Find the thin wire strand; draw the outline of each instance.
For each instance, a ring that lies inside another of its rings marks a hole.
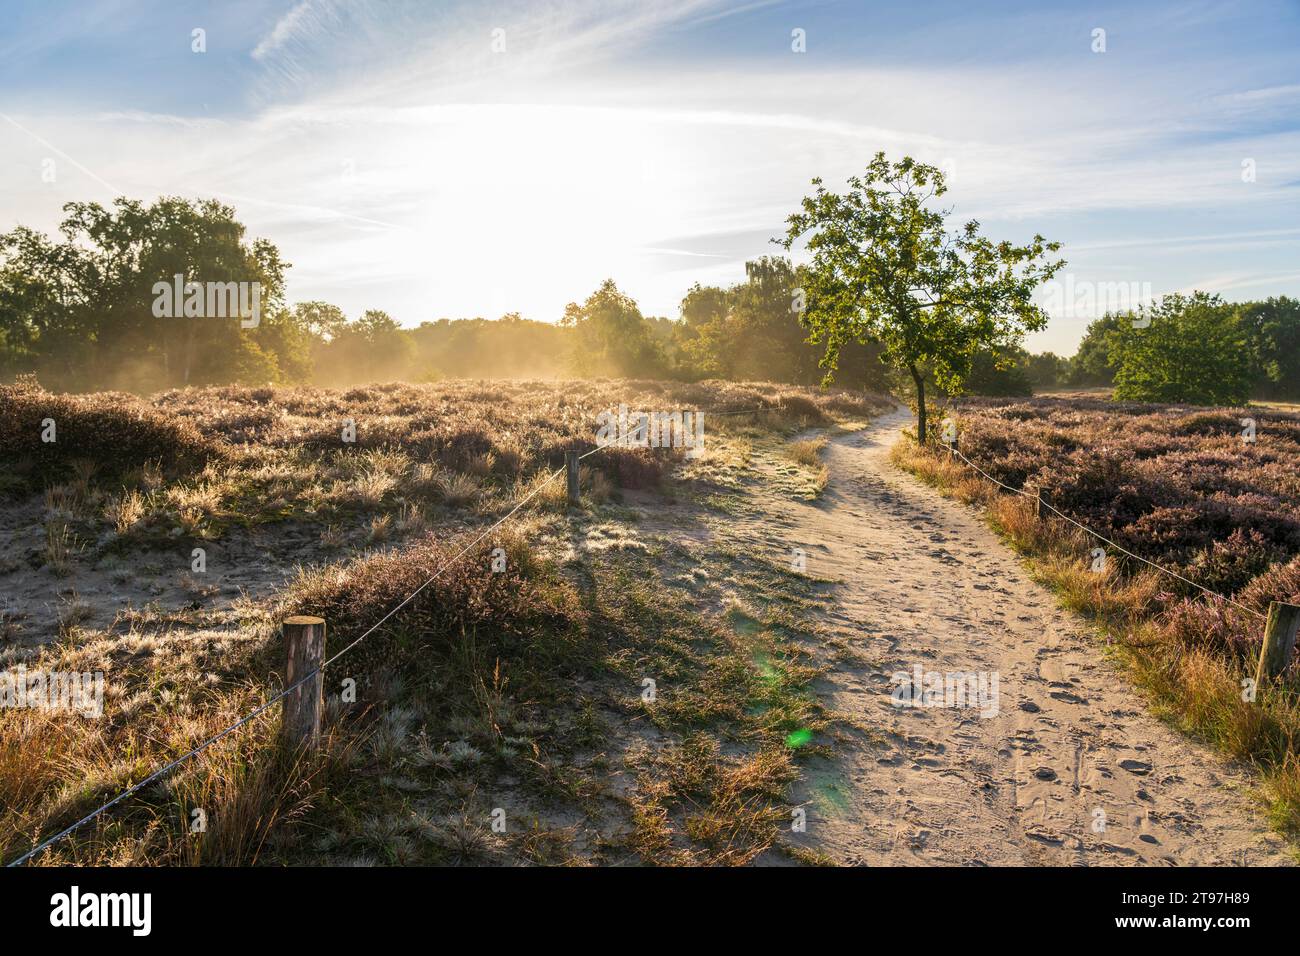
[[[755,406],[750,408],[719,411],[685,410],[685,414],[709,415],[713,417],[724,415],[745,414],[781,410],[781,406]],[[597,452],[612,447],[628,447],[633,448],[650,446],[631,445],[625,444],[622,439],[615,439],[596,446],[579,456],[580,461]],[[640,430],[639,420],[643,417],[640,412],[635,416],[638,420],[638,425],[629,431],[635,432]],[[629,423],[633,417],[629,414]]]
[[[21,865],[119,803],[199,754],[256,718],[299,687],[318,675],[328,666],[360,643],[408,604],[465,554],[513,516],[527,503],[567,469],[561,468],[553,472],[522,499],[505,515],[487,528],[378,621],[361,634],[292,684],[286,687],[236,722],[170,762],[85,816],[8,864],[12,868]],[[710,416],[727,415],[779,410],[780,406],[765,406],[709,412]],[[608,447],[619,447],[618,441],[596,446],[578,457],[580,461]],[[694,414],[703,414],[698,408]]]
[[[464,555],[516,513],[565,470],[557,469],[525,496],[505,515],[478,535],[473,541],[440,567],[434,574],[359,636],[292,684],[286,687],[236,722],[170,762],[82,818],[13,861],[8,866],[19,866],[111,808],[256,718],[290,693],[322,672],[325,668],[364,640],[411,601]]]
[[[1226,602],[1261,619],[1267,620],[1267,615],[1220,594],[1179,574],[1124,548],[1105,536],[1084,525],[1055,507],[1048,501],[1042,501],[1049,510],[1086,533],[1104,542],[1123,554],[1142,562],[1166,574],[1176,578],[1216,598]],[[973,462],[954,446],[948,445],[950,451],[981,475],[995,484],[1011,492],[1027,497],[1034,497],[1024,490],[1011,487],[990,475]]]

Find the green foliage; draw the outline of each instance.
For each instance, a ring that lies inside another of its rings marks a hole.
[[[347,323],[346,315],[337,306],[321,301],[298,302],[293,308],[292,317],[295,325],[300,328],[305,335],[327,342],[337,338],[342,332]]]
[[[1107,386],[1113,383],[1114,371],[1109,360],[1109,343],[1111,335],[1119,330],[1122,325],[1131,324],[1132,315],[1128,313],[1108,313],[1090,323],[1075,355],[1071,361],[1065,384],[1081,387]]]
[[[675,324],[673,341],[678,374],[692,379],[715,377],[733,380],[768,380],[812,385],[823,377],[819,369],[820,348],[809,340],[796,311],[802,280],[800,270],[782,257],[764,257],[746,263],[746,280],[726,288],[693,285],[681,303],[681,321]],[[866,390],[888,390],[876,343],[851,343],[839,356],[841,380]]]
[[[1117,400],[1215,405],[1240,405],[1249,398],[1251,361],[1246,332],[1234,307],[1207,293],[1197,292],[1191,296],[1167,295],[1159,303],[1138,309],[1138,324],[1151,323],[1147,327],[1135,327],[1133,322],[1123,323],[1108,337],[1109,361],[1116,370],[1114,396]]]
[[[966,391],[972,394],[991,396],[1028,396],[1033,394],[1033,387],[1027,371],[1028,355],[1023,349],[1012,349],[1002,355],[984,351],[977,353],[972,360],[970,372],[964,384]]]
[[[805,334],[797,322],[794,307],[798,276],[788,260],[776,257],[765,257],[746,263],[746,281],[727,290],[694,286],[681,305],[687,334],[682,351],[696,369],[707,375],[740,380],[769,379],[805,383],[816,375],[816,353],[805,344]]]
[[[178,273],[187,281],[259,283],[263,316],[280,309],[285,267],[276,248],[264,240],[247,241],[232,208],[212,200],[195,201],[165,196],[150,205],[119,197],[109,209],[97,203],[68,202],[58,240],[20,226],[0,237],[0,332],[12,371],[34,371],[63,388],[142,381],[149,386],[227,381],[254,373],[275,381],[281,374],[271,335],[259,340],[254,330],[242,328],[238,317],[204,319],[155,316],[155,283],[170,283]]]
[[[1247,337],[1251,366],[1252,392],[1260,397],[1300,399],[1300,301],[1283,296],[1245,304],[1240,308],[1240,322]]]
[[[1025,355],[1021,363],[1025,374],[1031,387],[1037,390],[1053,389],[1065,384],[1071,365],[1070,361],[1051,352]]]
[[[413,351],[408,333],[386,312],[374,309],[365,311],[359,319],[343,328],[329,344],[327,350],[342,354],[345,361],[352,365],[357,380],[371,382],[397,380],[406,377]]]
[[[661,374],[666,363],[661,348],[635,302],[620,291],[611,278],[607,280],[581,304],[569,303],[560,324],[575,331],[571,360],[573,372],[581,376],[617,377],[622,376],[653,378]]]
[[[893,164],[878,152],[863,177],[851,177],[845,195],[830,193],[815,179],[816,193],[802,201],[802,211],[790,216],[784,244],[787,249],[805,235],[813,259],[805,274],[807,308],[801,319],[815,341],[826,343],[823,365],[832,377],[839,352],[848,342],[878,341],[885,362],[910,374],[918,394],[918,437],[926,437],[924,385],[928,375],[950,393],[960,389],[978,352],[1000,353],[1019,342],[1025,332],[1045,328],[1048,316],[1031,301],[1032,292],[1065,264],[1046,257],[1060,247],[1036,235],[1029,244],[996,243],[980,235],[978,222],[971,220],[955,233],[945,227],[949,210],[935,209],[930,203],[947,192],[942,172],[908,157]]]
[[[518,313],[510,313],[497,320],[478,318],[453,320],[445,318],[423,323],[409,332],[414,348],[414,378],[434,380],[453,377],[496,379],[507,378],[556,378],[565,376],[569,363],[571,331],[556,324],[522,318]]]
[[[1283,296],[1256,302],[1245,302],[1235,307],[1248,363],[1248,394],[1267,399],[1300,399],[1300,302]],[[1138,312],[1109,313],[1090,323],[1075,355],[1069,362],[1062,384],[1079,387],[1107,386],[1116,383],[1116,369],[1124,362],[1121,356],[1111,356],[1117,339],[1127,339],[1132,327],[1132,323],[1153,313]],[[1235,335],[1229,335],[1224,341],[1231,354],[1212,357],[1211,367],[1238,367],[1242,344]],[[1181,373],[1184,378],[1194,374],[1189,367]],[[1209,341],[1200,345],[1201,350],[1213,347]],[[1149,394],[1148,387],[1144,385],[1141,394]],[[1238,382],[1233,394],[1241,394]]]
[[[680,305],[681,322],[676,335],[679,357],[679,366],[688,366],[702,378],[723,377],[726,357],[718,346],[721,339],[721,328],[726,323],[729,310],[729,291],[719,287],[706,287],[696,283],[690,288]]]
[[[243,355],[235,364],[237,375],[231,380],[245,384],[266,384],[272,382],[304,382],[310,379],[314,361],[313,349],[316,339],[297,319],[293,311],[281,309],[263,317],[258,327],[248,332],[244,352],[253,354]],[[264,367],[256,370],[258,363]]]

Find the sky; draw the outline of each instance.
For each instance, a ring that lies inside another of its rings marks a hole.
[[[187,2],[7,0],[0,30],[0,231],[22,224],[53,233],[67,201],[167,195],[219,199],[233,206],[252,236],[271,239],[289,262],[288,300],[324,299],[355,315],[378,307],[408,326],[440,317],[522,315],[551,322],[610,277],[648,314],[674,317],[690,285],[739,282],[747,259],[783,251],[772,243],[816,176],[836,190],[879,150],[929,161],[947,171],[953,224],[974,218],[992,238],[1024,241],[1037,233],[1061,242],[1068,266],[1041,299],[1054,318],[1027,346],[1071,355],[1089,320],[1109,306],[1198,288],[1240,300],[1300,292],[1300,0],[1166,3],[770,2],[763,0],[572,0],[438,2],[303,0]]]

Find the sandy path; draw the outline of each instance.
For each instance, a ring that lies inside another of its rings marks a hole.
[[[805,548],[809,572],[839,581],[831,624],[848,646],[832,660],[822,689],[834,708],[850,718],[856,729],[836,745],[837,763],[813,768],[799,798],[808,802],[807,832],[795,838],[843,863],[882,865],[973,864],[1269,865],[1293,862],[1283,842],[1269,831],[1249,793],[1249,777],[1149,716],[1137,695],[1046,590],[1032,582],[1014,555],[972,510],[949,500],[889,464],[886,453],[908,416],[901,412],[880,419],[868,430],[833,440],[826,452],[832,479],[821,501],[805,503],[764,494],[758,502],[766,516],[746,533],[768,549]],[[985,672],[998,674],[998,713],[982,719],[978,708],[894,706],[892,675],[919,666],[928,672]]]

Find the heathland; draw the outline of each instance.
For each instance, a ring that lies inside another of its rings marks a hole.
[[[1300,604],[1300,477],[1294,465],[1300,452],[1300,416],[1266,407],[1204,408],[1085,399],[991,400],[967,399],[938,414],[952,417],[967,464],[938,444],[896,446],[895,462],[947,492],[985,509],[989,522],[1028,557],[1037,577],[1056,591],[1065,605],[1089,618],[1122,658],[1131,677],[1146,691],[1156,711],[1180,728],[1262,769],[1276,825],[1293,833],[1300,824],[1300,719],[1294,661],[1280,681],[1254,686],[1266,615],[1272,602]],[[974,471],[972,464],[1009,488],[1044,494],[1061,515],[1039,521],[1033,501],[1009,492]]]
[[[54,395],[27,384],[0,390],[0,437],[5,459],[3,664],[29,672],[104,672],[107,683],[102,717],[42,709],[7,709],[0,727],[0,844],[11,859],[255,710],[282,686],[284,654],[278,622],[296,611],[325,617],[330,654],[371,632],[327,669],[325,742],[315,754],[288,752],[277,743],[278,710],[246,724],[55,845],[39,862],[118,863],[385,862],[744,862],[778,845],[800,756],[825,746],[826,713],[809,689],[811,608],[827,601],[824,585],[791,571],[788,554],[735,553],[691,535],[737,508],[757,457],[776,457],[787,494],[815,498],[824,479],[801,446],[788,458],[784,442],[804,430],[863,422],[891,404],[878,396],[767,385],[657,382],[459,383],[346,390],[217,388],[166,392],[146,400],[120,394]],[[704,409],[705,452],[688,458],[682,449],[603,448],[584,459],[580,506],[568,507],[561,468],[566,450],[593,451],[596,416],[623,403],[640,410]]]

